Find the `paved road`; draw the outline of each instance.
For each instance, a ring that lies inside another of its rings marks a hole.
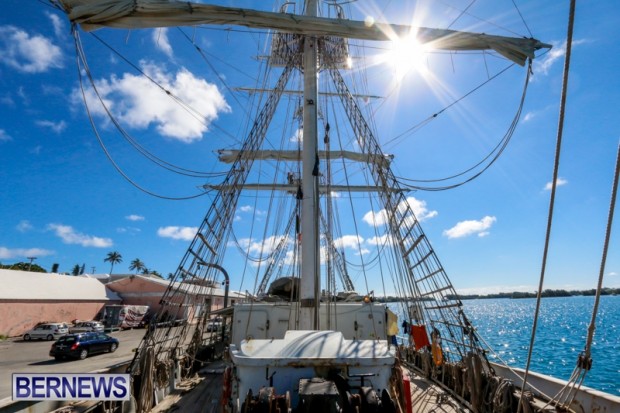
[[[138,329],[111,333],[111,335],[119,339],[120,343],[117,351],[113,353],[105,353],[89,357],[84,360],[78,360],[56,361],[48,355],[52,342],[44,341],[35,341],[9,340],[0,342],[0,401],[11,396],[12,389],[11,387],[12,373],[64,373],[89,372],[109,367],[131,359],[133,355],[133,349],[137,348],[146,330]]]

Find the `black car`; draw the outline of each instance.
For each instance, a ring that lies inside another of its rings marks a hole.
[[[109,352],[113,352],[118,348],[119,340],[104,333],[90,332],[91,333],[68,334],[58,339],[51,347],[49,355],[58,360],[68,357],[79,359],[84,359],[90,355],[100,353]]]

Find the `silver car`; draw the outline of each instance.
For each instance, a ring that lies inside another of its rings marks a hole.
[[[95,321],[84,321],[82,322],[77,322],[74,326],[69,328],[69,332],[72,333],[95,332],[104,332],[104,327],[102,323]]]
[[[49,341],[57,339],[69,333],[68,332],[67,323],[43,323],[45,324],[40,324],[23,335],[23,340],[28,341],[32,339],[45,339]]]

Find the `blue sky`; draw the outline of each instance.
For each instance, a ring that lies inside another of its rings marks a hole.
[[[176,30],[94,31],[119,51],[117,56],[89,34],[81,34],[91,70],[103,97],[127,128],[144,146],[168,162],[205,173],[202,177],[172,176],[147,162],[121,139],[100,108],[90,107],[106,151],[127,177],[116,171],[89,124],[79,86],[75,47],[67,18],[45,2],[6,0],[0,23],[0,263],[9,264],[37,257],[35,262],[48,270],[57,262],[62,273],[84,264],[87,272],[108,272],[111,266],[103,261],[109,251],[119,251],[124,258],[114,272],[127,272],[130,261],[138,257],[150,268],[166,275],[175,270],[210,204],[212,194],[182,201],[163,198],[194,197],[205,182],[216,183],[226,167],[216,162],[215,149],[238,147],[242,134],[243,96],[226,87],[253,86],[255,57],[264,53],[261,33],[241,34],[212,30],[185,31],[207,52],[208,60],[196,53],[183,39]],[[511,142],[497,162],[473,182],[448,191],[416,191],[407,196],[458,292],[534,291],[538,285],[549,202],[567,24],[568,2],[517,1],[525,26],[510,1],[478,2],[464,14],[460,12],[469,2],[450,1],[442,2],[421,1],[374,6],[369,2],[356,2],[352,10],[358,18],[373,17],[405,24],[413,20],[423,26],[462,29],[508,35],[533,36],[555,47],[535,61],[523,113]],[[599,270],[615,157],[620,135],[620,121],[617,112],[620,99],[620,59],[615,52],[620,36],[617,18],[620,7],[615,0],[578,2],[562,155],[545,288],[595,289]],[[385,62],[369,68],[369,93],[382,97],[372,103],[385,151],[396,155],[392,168],[400,178],[425,179],[447,176],[471,165],[498,142],[516,112],[525,74],[522,68],[511,68],[508,74],[414,133],[404,133],[508,64],[491,56],[470,67],[460,55],[429,54],[417,69],[402,71]],[[242,196],[236,212],[239,243],[247,247],[259,238],[248,233],[249,224],[267,209]],[[172,87],[183,101],[200,109],[201,121],[150,88],[148,82],[123,61],[123,56],[160,83]],[[620,239],[617,221],[609,249],[604,286],[620,287]],[[345,247],[354,244],[361,255],[373,248],[373,236],[368,227],[345,233],[338,241]],[[242,267],[232,261],[233,288],[250,289],[251,284],[240,285]],[[359,223],[377,222],[381,215],[377,208],[360,212]],[[457,76],[475,70],[483,75],[467,83],[455,83]],[[92,102],[95,96],[87,91],[86,98]],[[379,53],[388,46],[377,45]]]

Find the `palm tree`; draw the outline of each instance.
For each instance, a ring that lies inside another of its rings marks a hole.
[[[136,272],[136,274],[141,270],[145,268],[145,266],[143,262],[140,259],[136,258],[137,259],[132,260],[129,267],[130,270],[135,270]]]
[[[122,261],[122,255],[116,251],[114,251],[108,253],[106,259],[105,257],[104,262],[109,262],[111,263],[111,267],[110,274],[112,274],[114,264],[123,262]]]

